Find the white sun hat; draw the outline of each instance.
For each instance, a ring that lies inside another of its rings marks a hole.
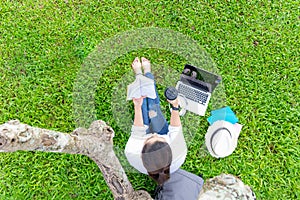
[[[223,120],[219,120],[215,122],[210,126],[209,126],[208,130],[205,136],[205,140],[206,146],[210,154],[214,157],[218,158],[222,158],[228,156],[233,153],[233,152],[237,146],[237,140],[239,135],[239,131],[235,126],[235,125],[229,122]]]

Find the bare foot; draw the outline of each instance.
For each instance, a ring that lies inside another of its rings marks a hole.
[[[132,68],[134,71],[136,75],[141,74],[142,74],[141,65],[141,63],[138,57],[136,57],[132,63]]]
[[[142,65],[144,70],[144,74],[148,73],[146,72],[151,72],[151,65],[149,60],[143,57],[141,58],[142,60]]]

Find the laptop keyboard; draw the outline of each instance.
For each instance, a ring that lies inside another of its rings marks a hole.
[[[186,98],[202,104],[204,105],[206,102],[208,98],[208,94],[205,93],[191,87],[181,84],[179,84],[178,88],[178,92],[184,95]]]

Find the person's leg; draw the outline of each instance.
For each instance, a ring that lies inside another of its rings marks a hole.
[[[147,102],[147,98],[145,98],[144,97],[143,102],[141,109],[142,107],[142,113],[143,121],[144,125],[148,125],[148,126],[150,125],[150,121],[148,113],[149,111]],[[147,134],[150,133],[149,128],[146,132]]]
[[[149,126],[149,130],[150,132],[154,132],[160,134],[167,134],[168,132],[168,124],[161,110],[160,105],[160,101],[156,86],[156,85],[153,74],[151,72],[150,63],[151,62],[144,58],[142,58],[142,65],[144,69],[145,76],[153,80],[154,80],[154,84],[156,93],[156,97],[155,99],[147,98],[146,99],[148,111],[149,121],[150,121]]]
[[[143,120],[144,125],[148,125],[148,126],[150,125],[150,121],[148,113],[148,109],[147,100],[145,97],[143,100],[142,108],[141,106],[142,110],[142,114]],[[141,63],[138,57],[136,57],[132,63],[132,68],[135,74],[135,76],[142,74]]]
[[[136,57],[132,63],[132,65],[131,65],[133,70],[136,76],[137,75],[142,74],[141,63],[138,57]]]
[[[168,123],[165,118],[160,108],[160,105],[158,104],[148,104],[149,109],[149,113],[148,111],[150,121],[149,130],[150,133],[157,133],[162,135],[167,134],[169,130],[168,129]]]
[[[160,100],[157,89],[156,84],[154,77],[154,75],[150,72],[148,72],[144,74],[146,77],[151,79],[154,80],[154,85],[156,94],[156,98],[155,99],[147,98],[149,99],[151,103],[160,104]]]

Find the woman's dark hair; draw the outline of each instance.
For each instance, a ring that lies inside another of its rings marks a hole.
[[[145,143],[145,144],[142,150],[142,158],[143,164],[147,171],[150,177],[160,185],[161,185],[170,178],[170,167],[172,160],[172,152],[170,147],[168,143],[166,142],[160,141],[156,141],[152,143]]]

